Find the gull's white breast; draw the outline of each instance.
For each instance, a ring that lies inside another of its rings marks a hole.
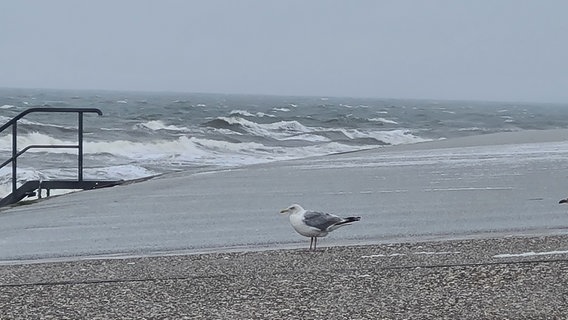
[[[289,216],[290,222],[294,229],[300,234],[307,237],[321,237],[325,236],[329,233],[320,229],[306,225],[303,220],[303,213],[296,213]]]

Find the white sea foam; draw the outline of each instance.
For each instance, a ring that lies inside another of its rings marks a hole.
[[[226,165],[230,166],[295,158],[339,152],[356,150],[360,147],[353,147],[335,143],[326,143],[319,145],[296,148],[291,153],[288,147],[267,146],[260,143],[252,142],[239,143],[210,139],[182,136],[173,140],[160,139],[142,142],[137,142],[124,140],[106,141],[97,142],[89,141],[84,141],[84,154],[109,154],[116,157],[133,161],[140,164],[162,162],[166,163],[185,162],[191,162],[197,164],[207,164]],[[77,142],[58,139],[44,134],[36,132],[18,136],[18,145],[22,147],[29,145],[44,144],[73,145]],[[41,152],[65,154],[76,154],[76,149],[31,149],[27,152],[34,153]],[[3,135],[0,139],[1,151],[10,151],[11,138]]]
[[[84,179],[105,180],[129,180],[152,176],[159,173],[140,166],[130,164],[126,165],[111,166],[92,168],[84,168],[83,173]],[[70,168],[55,168],[38,170],[34,168],[19,167],[17,173],[17,187],[28,181],[37,180],[43,181],[52,180],[64,180],[66,179],[73,180],[77,179],[77,171],[76,167]],[[4,197],[12,192],[11,181],[11,168],[4,168],[0,169],[0,198]],[[62,194],[74,191],[75,190],[61,190],[50,193],[53,195],[58,194]],[[37,196],[28,198],[36,200]]]
[[[270,130],[279,130],[283,131],[296,133],[299,132],[308,132],[312,131],[312,130],[298,122],[299,121],[281,121],[277,122],[263,125],[259,125],[260,127],[264,127]]]
[[[380,117],[376,118],[372,118],[367,120],[374,122],[379,122],[387,124],[399,124],[396,121],[390,120],[383,118]]]
[[[265,124],[261,124],[239,117],[221,117],[218,118],[232,125],[239,125],[249,133],[255,136],[267,137],[277,139],[284,139],[290,137],[290,135],[295,135],[299,133],[307,133],[313,131],[299,123],[298,121],[282,121]]]
[[[18,186],[22,184],[27,181],[34,180],[44,180],[49,178],[49,174],[32,168],[18,168],[17,175],[17,184]],[[5,167],[0,169],[0,198],[12,193],[12,178],[11,167]]]
[[[175,140],[159,140],[148,142],[115,141],[109,142],[86,142],[84,149],[86,154],[101,153],[110,153],[116,156],[131,160],[141,165],[158,163],[171,164],[177,163],[181,164],[231,166],[269,162],[279,160],[295,159],[318,155],[358,150],[362,147],[350,146],[333,142],[295,148],[291,149],[286,147],[268,146],[254,142],[237,143],[225,141],[183,136]]]
[[[234,131],[229,129],[221,128],[215,128],[211,129],[209,128],[207,129],[211,132],[213,132],[227,136],[235,135],[240,136],[244,135],[243,133]]]
[[[21,125],[35,126],[39,126],[69,130],[75,129],[78,127],[57,125],[46,123],[38,122],[29,120],[25,118],[22,118],[18,120],[18,124]],[[10,117],[0,116],[0,124],[6,123],[12,119],[12,117]]]
[[[332,142],[328,138],[308,132],[312,130],[294,121],[284,121],[265,125],[257,125],[251,122],[251,131],[271,137],[280,136],[282,140],[304,140],[318,144],[300,147],[269,146],[256,142],[233,142],[203,138],[183,136],[173,139],[158,139],[141,142],[123,140],[105,141],[84,141],[84,154],[107,154],[117,158],[119,163],[128,159],[142,166],[149,163],[154,165],[160,162],[166,163],[175,163],[200,164],[230,166],[297,158],[366,149],[372,147],[363,145],[353,146]],[[393,131],[365,133],[352,129],[343,131],[345,135],[353,139],[373,137],[389,143],[396,144],[412,141],[420,141],[417,137],[411,135],[404,131]],[[18,144],[20,148],[30,145],[74,145],[78,142],[59,139],[40,133],[34,132],[28,134],[18,135]],[[77,149],[29,149],[30,154],[41,152],[76,155]],[[11,147],[11,136],[1,136],[0,141],[0,151],[9,152]]]
[[[294,135],[284,138],[280,139],[283,140],[301,140],[313,142],[328,142],[332,141],[330,139],[323,136],[317,134],[303,133],[301,134]]]
[[[12,119],[10,117],[0,116],[0,122],[3,126],[4,123],[6,123]]]
[[[347,136],[352,139],[359,138],[373,138],[391,145],[409,144],[421,142],[430,141],[430,139],[421,138],[421,137],[413,135],[409,130],[400,129],[394,130],[380,131],[376,131],[364,132],[360,130],[354,129],[348,129],[350,130],[343,129],[342,132]]]
[[[423,165],[442,164],[450,166],[467,166],[473,163],[488,165],[501,163],[515,165],[535,161],[542,159],[548,161],[565,161],[568,148],[568,142],[541,142],[536,143],[501,145],[462,146],[457,148],[420,148],[413,150],[392,151],[384,154],[373,153],[368,156],[364,153],[346,157],[341,161],[332,162],[324,158],[313,161],[301,167],[318,168],[379,167],[410,166],[418,167]],[[493,187],[499,190],[511,190],[511,186],[505,186]],[[452,191],[466,191],[469,189],[461,188]],[[494,190],[492,186],[482,190]]]
[[[139,127],[145,128],[156,131],[159,130],[177,131],[184,132],[188,132],[192,131],[189,128],[185,127],[181,127],[173,125],[166,125],[163,121],[159,120],[151,120],[153,121],[149,121],[136,125]]]
[[[88,168],[84,170],[84,175],[86,179],[99,179],[118,180],[116,179],[128,180],[152,176],[159,173],[143,167],[131,164],[126,165],[110,166],[106,167],[94,168]]]
[[[250,117],[274,117],[276,116],[268,114],[261,112],[251,113],[245,110],[232,110],[230,113],[231,116],[238,115]]]
[[[487,130],[479,127],[468,127],[466,128],[460,128],[457,130],[463,132],[472,131],[485,131]]]
[[[196,156],[200,156],[204,153],[192,143],[188,143],[189,139],[183,136],[176,140],[157,140],[145,142],[136,142],[124,140],[120,140],[100,142],[86,142],[84,148],[84,152],[88,154],[100,154],[109,153],[120,157],[139,161],[139,162],[160,160],[161,159],[170,159],[181,154],[192,154]]]
[[[238,125],[248,133],[255,136],[266,137],[279,140],[304,140],[314,142],[326,142],[330,140],[321,134],[332,131],[340,132],[350,139],[372,138],[392,145],[407,144],[427,141],[431,140],[414,135],[408,130],[402,129],[382,131],[366,131],[358,129],[331,128],[313,127],[308,127],[303,125],[297,121],[281,121],[265,124],[261,124],[245,119],[238,117],[220,117],[219,119],[223,120],[232,125]]]
[[[15,106],[11,105],[2,105],[1,107],[0,105],[0,109],[8,109],[15,108]]]
[[[75,145],[77,144],[76,140],[75,142],[66,141],[54,138],[48,135],[36,132],[31,132],[33,133],[18,135],[17,140],[18,148],[21,149],[27,146],[32,145]],[[0,136],[0,151],[10,151],[12,146],[12,136]],[[66,149],[50,149],[50,152],[57,153],[76,153],[76,150]],[[27,152],[39,152],[44,151],[47,149],[31,149]]]

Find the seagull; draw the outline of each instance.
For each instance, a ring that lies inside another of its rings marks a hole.
[[[298,204],[294,204],[289,207],[280,211],[281,214],[289,214],[290,222],[295,231],[304,236],[311,238],[310,245],[310,250],[316,250],[317,241],[317,237],[325,237],[330,232],[338,228],[360,220],[360,217],[349,217],[343,218],[332,214],[312,211],[307,211]]]

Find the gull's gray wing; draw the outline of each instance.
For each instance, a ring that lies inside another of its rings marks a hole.
[[[330,214],[321,212],[307,211],[304,215],[304,222],[309,226],[317,228],[325,232],[329,227],[334,225],[344,220],[337,216]]]

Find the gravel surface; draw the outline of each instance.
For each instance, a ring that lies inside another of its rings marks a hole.
[[[0,265],[0,319],[518,319],[568,319],[568,236],[543,236],[421,242],[345,247],[322,247],[317,253],[306,250],[286,250],[129,258],[97,259],[42,263]]]

